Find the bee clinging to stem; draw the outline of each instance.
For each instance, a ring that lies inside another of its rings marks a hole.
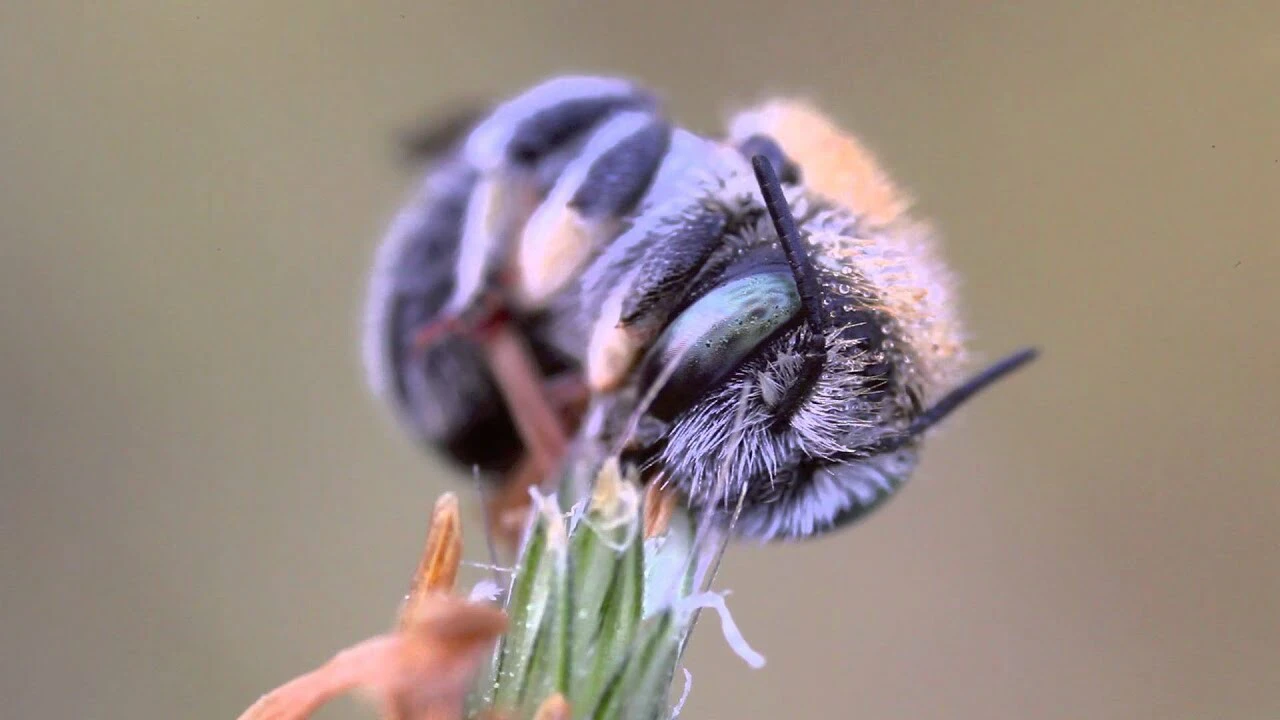
[[[950,273],[938,256],[931,229],[909,216],[909,203],[861,144],[803,102],[774,101],[736,116],[725,139],[702,137],[668,122],[652,94],[623,79],[563,76],[535,86],[430,147],[437,150],[422,188],[393,224],[378,253],[367,309],[365,350],[372,383],[414,434],[464,464],[507,475],[533,455],[552,465],[578,427],[585,399],[601,410],[625,460],[677,492],[691,508],[716,515],[738,502],[734,531],[763,540],[815,536],[860,518],[894,494],[915,468],[922,436],[969,397],[1032,359],[1034,351],[1021,351],[966,380],[960,376],[965,357]]]

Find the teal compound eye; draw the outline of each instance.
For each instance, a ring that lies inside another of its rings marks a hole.
[[[786,268],[737,277],[711,290],[677,315],[658,337],[642,366],[641,375],[645,391],[656,382],[662,383],[650,406],[651,415],[669,421],[735,370],[755,352],[795,320],[801,311],[801,301],[791,274]]]

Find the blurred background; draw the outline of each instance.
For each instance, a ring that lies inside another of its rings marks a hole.
[[[388,624],[418,554],[431,500],[456,479],[408,443],[366,393],[356,344],[365,276],[375,242],[414,180],[393,154],[394,135],[458,100],[501,96],[558,71],[621,72],[659,89],[680,121],[713,132],[733,110],[776,91],[810,96],[858,131],[940,227],[963,284],[976,352],[989,359],[1028,342],[1044,347],[1043,360],[966,408],[930,444],[923,469],[897,500],[855,529],[807,545],[734,548],[720,577],[742,631],[769,663],[753,672],[727,650],[714,621],[701,626],[688,662],[695,681],[685,718],[1280,718],[1280,362],[1280,6],[1270,3],[962,3],[830,2],[436,3],[319,1],[265,3],[3,3],[0,12],[0,689],[11,718],[233,718],[262,692]],[[346,702],[324,717],[372,717],[363,706]]]

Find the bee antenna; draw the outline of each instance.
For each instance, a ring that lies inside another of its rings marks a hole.
[[[820,375],[825,364],[827,352],[826,340],[827,328],[822,311],[817,274],[804,246],[793,215],[787,201],[776,171],[765,155],[757,154],[750,160],[768,212],[773,223],[795,282],[810,332],[803,363],[794,379],[776,405],[774,423],[780,427],[788,422]]]
[[[826,325],[823,319],[817,273],[802,242],[794,217],[788,204],[776,171],[771,162],[763,155],[757,154],[752,157],[752,166],[768,212],[775,228],[796,284],[799,296],[811,329],[818,336],[825,336]]]
[[[939,423],[970,398],[1035,359],[1040,354],[1037,348],[1026,348],[997,361],[964,382],[918,416],[902,431],[892,433],[859,450],[858,455],[864,457],[897,450]]]

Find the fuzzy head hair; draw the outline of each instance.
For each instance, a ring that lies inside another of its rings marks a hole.
[[[708,365],[716,359],[699,357],[719,346],[670,340],[684,313],[719,313],[728,319],[760,314],[751,304],[723,291],[746,278],[790,278],[786,248],[762,203],[754,203],[741,215],[717,263],[722,268],[700,281],[666,333],[655,341],[648,372],[640,372],[641,381],[658,381],[666,363],[679,364],[654,397],[654,409],[671,423],[651,462],[661,469],[663,477],[686,494],[692,506],[734,512],[740,500],[739,530],[760,538],[807,536],[850,520],[878,505],[909,475],[917,457],[912,442],[881,453],[870,450],[886,436],[904,431],[957,376],[961,357],[957,323],[951,313],[951,277],[920,248],[930,239],[919,225],[884,227],[863,221],[858,214],[796,187],[785,194],[812,277],[811,297],[805,299],[801,280],[792,298],[770,298],[753,289],[763,302],[794,308],[796,314],[718,377],[699,376],[700,387],[680,376],[692,359]],[[677,360],[672,348],[678,345],[684,357]]]

